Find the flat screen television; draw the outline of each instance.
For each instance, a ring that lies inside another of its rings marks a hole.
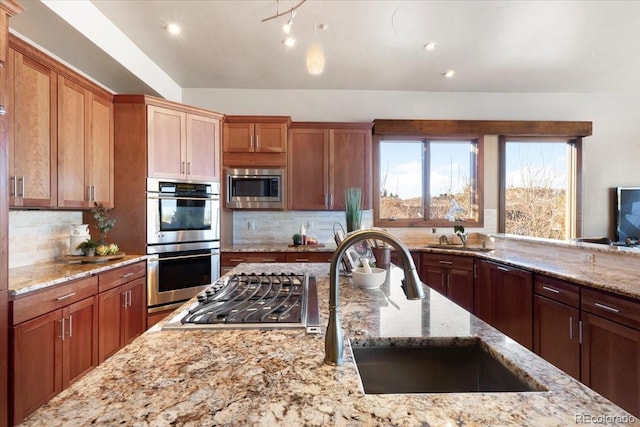
[[[640,187],[617,187],[616,191],[617,199],[617,221],[616,228],[617,240],[622,243],[628,238],[640,239]]]

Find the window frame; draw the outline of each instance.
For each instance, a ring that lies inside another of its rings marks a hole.
[[[506,151],[507,141],[516,142],[554,142],[567,144],[568,148],[567,195],[566,200],[565,239],[572,239],[581,236],[582,222],[582,170],[583,138],[563,135],[551,136],[520,136],[500,135],[499,140],[499,175],[498,204],[498,233],[506,233]]]
[[[373,226],[390,228],[399,227],[435,228],[442,227],[452,227],[453,223],[445,218],[439,219],[429,219],[428,214],[421,218],[404,218],[392,220],[380,218],[381,195],[380,190],[380,143],[391,141],[423,141],[474,141],[476,150],[469,155],[476,160],[470,162],[472,204],[476,206],[475,211],[475,220],[456,221],[456,223],[465,227],[480,228],[484,227],[484,135],[471,134],[441,135],[397,135],[386,134],[373,136],[373,177],[372,181],[374,193],[373,202]],[[425,213],[429,213],[430,199],[430,169],[427,174],[423,174],[423,204],[425,208]],[[423,171],[429,168],[428,157],[423,149],[422,167]]]

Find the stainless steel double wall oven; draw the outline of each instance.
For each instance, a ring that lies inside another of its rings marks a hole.
[[[147,211],[148,303],[150,313],[176,307],[203,290],[219,277],[220,249],[220,185],[216,182],[198,182],[148,178],[147,183]]]

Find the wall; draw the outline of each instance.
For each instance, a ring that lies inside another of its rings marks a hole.
[[[9,268],[25,266],[51,261],[69,253],[70,237],[70,224],[82,224],[82,212],[72,211],[42,210],[10,210],[9,215]]]
[[[640,100],[639,94],[546,94],[524,93],[475,93],[301,90],[192,89],[184,89],[182,102],[230,114],[271,115],[291,115],[294,121],[369,121],[377,119],[544,120],[593,121],[593,135],[584,139],[583,220],[583,236],[612,235],[613,202],[610,198],[611,188],[618,186],[640,186],[640,175],[636,164],[640,156],[640,145],[636,141],[640,131],[640,121],[634,111]],[[495,163],[485,169],[486,196],[485,206],[490,216],[497,213],[497,183],[497,157],[487,160]]]

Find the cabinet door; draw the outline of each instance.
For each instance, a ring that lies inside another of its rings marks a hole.
[[[113,103],[88,93],[88,104],[87,129],[88,133],[85,146],[86,154],[85,162],[87,166],[85,172],[86,176],[85,180],[90,187],[90,204],[97,203],[109,207],[113,206],[114,143],[113,134]]]
[[[533,346],[533,331],[532,274],[527,271],[518,269],[508,266],[482,260],[478,265],[479,275],[476,281],[474,294],[476,315],[510,337],[531,350]]]
[[[473,313],[473,304],[474,300],[473,296],[474,288],[474,277],[472,271],[451,269],[447,271],[447,283],[448,285],[447,294],[450,299],[468,311]]]
[[[254,127],[253,123],[224,123],[223,128],[223,152],[253,152],[254,140]]]
[[[85,89],[61,76],[58,76],[58,207],[89,207],[89,189],[85,182],[85,160],[87,156],[85,152],[85,118],[87,105]]]
[[[326,210],[329,202],[328,173],[329,166],[328,151],[328,130],[320,129],[292,129],[290,135],[291,139],[288,154],[288,208],[295,210]]]
[[[288,127],[286,123],[254,123],[255,152],[286,152],[287,146],[287,129]]]
[[[219,134],[219,120],[201,116],[186,114],[187,165],[187,174],[190,179],[206,181],[220,181]]]
[[[540,296],[535,294],[534,299],[534,352],[573,377],[580,380],[580,349],[578,325],[579,319],[579,310],[556,301]]]
[[[636,416],[640,416],[640,331],[582,311],[583,336],[581,358],[581,376],[582,382],[597,392]]]
[[[331,200],[330,209],[337,210],[345,210],[344,198],[345,189],[351,187],[358,187],[362,188],[363,209],[371,209],[371,131],[359,129],[331,129],[329,154],[330,158],[329,169],[329,191],[332,196]]]
[[[145,331],[146,327],[146,283],[145,278],[140,278],[122,286],[122,292],[125,297],[126,306],[123,312],[123,325],[122,344],[123,346],[128,344]]]
[[[65,336],[63,340],[63,388],[65,388],[70,384],[95,367],[98,363],[98,325],[97,321],[98,314],[97,305],[95,297],[91,297],[71,305],[63,310],[63,316],[65,320]]]
[[[19,424],[23,419],[49,400],[62,390],[62,321],[62,308],[31,320],[12,328],[13,338],[13,375],[12,379],[13,391],[13,424]]]
[[[98,315],[99,319],[98,350],[98,357],[99,363],[101,363],[121,348],[121,332],[123,328],[121,311],[124,304],[124,297],[121,291],[121,287],[117,287],[98,294]]]
[[[10,90],[12,97],[10,105],[14,112],[10,115],[11,128],[9,135],[10,147],[9,152],[10,206],[41,207],[54,207],[57,202],[57,145],[55,121],[57,77],[52,70],[18,52],[11,50],[10,57],[13,64],[9,64],[13,73],[13,86]]]
[[[150,177],[179,179],[186,177],[186,113],[154,106],[148,106],[147,114],[148,124],[148,168]]]
[[[424,264],[420,268],[420,277],[423,282],[428,286],[433,289],[446,296],[447,295],[446,280],[446,270],[440,268]]]

